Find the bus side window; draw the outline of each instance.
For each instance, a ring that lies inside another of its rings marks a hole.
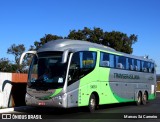
[[[147,63],[145,60],[144,65],[144,72],[148,72],[147,67],[148,69]]]
[[[100,55],[101,54],[100,62],[100,66],[105,67],[109,67],[110,65],[109,58],[109,54],[107,53],[102,53],[101,51]]]
[[[138,59],[134,59],[134,70],[137,71],[138,71],[137,60]]]
[[[117,56],[115,56],[116,60],[116,68],[121,69],[123,68],[121,67],[123,67],[121,62],[120,61],[120,56],[115,55]]]
[[[129,58],[129,70],[134,70],[134,59]]]
[[[119,62],[122,64],[122,69],[126,69],[126,57],[120,56]]]
[[[95,68],[96,62],[97,53],[96,52],[86,51],[80,51],[82,52],[77,52],[73,54],[71,61],[70,68],[69,67],[68,81],[68,85],[70,85],[75,82],[77,81],[89,73]]]
[[[129,59],[130,58],[126,57],[126,70],[129,70]]]
[[[154,73],[155,68],[154,70],[154,65],[155,64],[151,63],[151,73]]]
[[[121,56],[116,56],[116,68],[123,69],[127,68],[125,66],[126,62],[125,57]]]
[[[142,61],[142,72],[147,72],[147,62],[146,61]]]
[[[147,62],[147,72],[151,73],[151,63],[149,62]]]
[[[80,52],[80,68],[84,69],[85,68],[91,69],[95,67],[96,63],[96,52],[84,51],[85,52]]]
[[[140,71],[141,69],[141,61],[139,60],[137,60],[137,71]]]
[[[119,66],[118,61],[119,63],[119,56],[116,55],[115,58],[115,65],[117,69]]]
[[[113,54],[109,54],[109,58],[110,66],[111,68],[115,68],[115,64],[114,55]]]
[[[75,81],[79,79],[79,74],[78,76],[79,72],[80,66],[79,51],[78,53],[74,53],[72,57],[71,64],[70,65],[68,79],[70,85],[70,81],[74,82]]]

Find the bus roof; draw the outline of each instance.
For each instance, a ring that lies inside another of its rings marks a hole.
[[[65,51],[67,49],[71,49],[75,51],[84,50],[88,50],[90,48],[97,48],[101,49],[106,50],[106,49],[110,51],[115,51],[114,49],[109,47],[94,43],[86,41],[76,40],[64,39],[60,39],[58,40],[54,40],[47,43],[42,46],[38,51],[38,52],[49,51]]]
[[[69,49],[73,51],[73,52],[82,51],[89,50],[89,48],[96,48],[101,50],[108,51],[115,53],[120,54],[127,57],[134,58],[138,59],[143,60],[154,62],[152,59],[148,59],[144,57],[136,56],[130,54],[122,53],[124,52],[119,52],[114,49],[110,47],[99,44],[94,43],[86,41],[79,40],[63,39],[57,39],[59,40],[54,40],[49,42],[45,44],[40,48],[39,48],[37,52],[40,53],[38,52],[54,51],[64,51]]]

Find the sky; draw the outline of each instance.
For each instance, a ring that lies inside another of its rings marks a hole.
[[[149,59],[150,58],[156,61],[157,67],[157,73],[160,74],[160,37],[160,0],[0,0],[0,58],[4,57],[14,60],[13,56],[7,53],[7,49],[13,44],[24,44],[27,49],[32,45],[34,45],[34,41],[40,41],[38,40],[46,35],[44,34],[52,34],[62,36],[67,36],[71,30],[76,29],[74,30],[82,29],[86,27],[93,29],[93,27],[98,27],[108,32],[113,31],[120,31],[127,34],[127,35],[134,34],[138,36],[138,40],[133,46],[133,55],[142,56],[149,55]]]

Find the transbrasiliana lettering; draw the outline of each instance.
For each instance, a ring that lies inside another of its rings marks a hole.
[[[125,79],[140,79],[139,75],[127,74],[114,73],[114,78]]]

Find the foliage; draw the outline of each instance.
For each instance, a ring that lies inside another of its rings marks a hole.
[[[131,54],[133,51],[132,46],[136,41],[137,43],[137,35],[133,34],[132,34],[129,36],[127,36],[127,34],[120,32],[116,31],[108,32],[104,32],[102,29],[98,28],[93,28],[93,30],[90,29],[86,27],[82,30],[77,30],[79,31],[74,30],[70,31],[69,35],[65,38],[79,40],[84,40],[100,44],[114,48],[115,50]]]
[[[28,70],[28,63],[29,65],[28,60],[31,60],[31,58],[27,58],[27,55],[25,58],[22,64],[22,66],[19,66],[19,62],[21,54],[25,51],[26,48],[25,48],[24,44],[18,44],[20,45],[12,44],[11,47],[8,48],[7,52],[8,54],[12,54],[15,58],[15,63],[13,64],[11,64],[14,70],[14,72],[27,72]]]
[[[93,29],[87,28],[89,27],[85,27],[81,30],[71,30],[68,35],[67,37],[64,37],[65,39],[82,40],[83,40],[108,46],[115,49],[115,50],[131,54],[133,51],[132,45],[136,43],[137,41],[137,35],[133,34],[132,34],[129,36],[126,34],[122,32],[116,31],[109,32],[105,31],[102,30],[104,29],[94,27]],[[7,72],[18,72],[16,71],[24,72],[28,72],[28,67],[31,62],[32,56],[34,55],[28,54],[27,57],[26,55],[22,65],[23,66],[20,66],[18,65],[21,54],[25,51],[26,48],[25,47],[23,44],[19,44],[19,45],[12,44],[11,47],[8,48],[7,53],[10,54],[14,55],[15,59],[15,64],[12,64],[9,60],[5,58],[1,58],[0,61],[0,71]],[[40,39],[39,41],[35,41],[34,44],[34,45],[30,46],[29,50],[37,50],[43,45],[48,42],[52,40],[62,39],[64,38],[61,36],[60,36],[49,34],[45,34],[45,36],[41,38]]]
[[[85,27],[81,30],[80,29],[76,31],[77,30],[71,30],[67,37],[63,37],[66,39],[83,40],[108,46],[115,49],[115,50],[123,52],[130,54],[133,52],[132,46],[136,41],[137,43],[137,35],[133,34],[132,34],[129,36],[127,36],[127,34],[117,31],[107,32],[103,31],[103,29],[94,27],[93,29],[92,29]],[[35,47],[34,49],[36,50],[40,48],[43,45],[49,41],[58,39],[62,39],[62,37],[60,36],[49,34],[45,34],[45,36],[41,38],[39,42],[37,41],[34,42]],[[33,46],[32,47],[33,49]]]
[[[25,48],[23,44],[19,44],[19,45],[12,44],[10,48],[8,48],[7,53],[10,54],[14,55],[15,57],[15,63],[18,64],[19,62],[20,57],[21,55],[25,50]]]
[[[86,27],[85,26],[83,30],[77,30],[79,31],[74,30],[70,31],[70,32],[68,36],[69,37],[65,37],[69,39],[82,40],[88,41],[96,43],[100,43],[103,38],[104,34],[103,30],[99,28],[95,28],[92,30]]]
[[[35,48],[32,46],[30,47],[33,49],[37,49],[36,50],[38,49],[43,45],[48,42],[52,40],[62,39],[63,37],[55,35],[49,34],[45,34],[45,36],[41,38],[40,37],[40,42],[36,41],[34,43]]]
[[[0,61],[0,71],[3,72],[17,72],[18,66],[19,65],[13,64],[8,60],[10,59],[5,58],[1,58]]]

